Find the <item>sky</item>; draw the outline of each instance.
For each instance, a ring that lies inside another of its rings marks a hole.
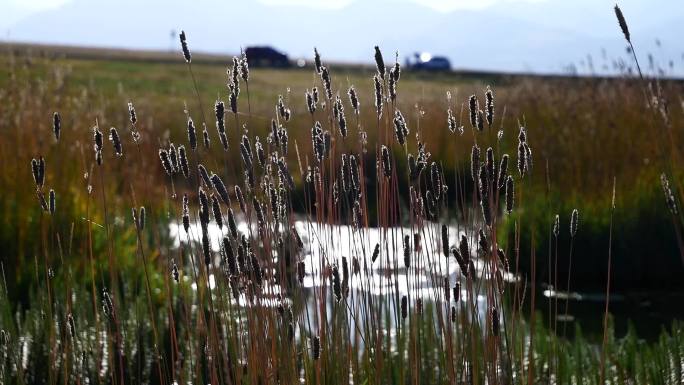
[[[4,15],[0,19],[0,40],[138,49],[173,50],[177,42],[172,41],[170,31],[185,29],[194,50],[231,54],[248,45],[272,45],[294,58],[309,57],[314,45],[324,52],[327,59],[351,62],[367,62],[372,60],[372,47],[377,44],[391,52],[398,51],[402,58],[424,51],[448,57],[454,68],[493,71],[558,73],[573,70],[580,72],[611,72],[622,62],[626,62],[625,42],[619,31],[613,10],[614,0],[195,0],[0,0]],[[684,35],[684,0],[619,0],[627,19],[638,52],[646,62],[650,53],[654,60],[654,66],[684,76],[684,49],[680,37]]]

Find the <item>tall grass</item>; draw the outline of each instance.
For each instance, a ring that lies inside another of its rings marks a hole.
[[[0,297],[0,376],[4,383],[413,383],[535,384],[540,383],[680,383],[684,374],[683,327],[676,321],[657,343],[647,344],[630,331],[624,338],[613,335],[607,302],[602,348],[587,342],[578,328],[570,341],[557,329],[560,314],[556,305],[547,322],[535,313],[537,276],[539,254],[538,223],[525,208],[547,194],[551,178],[559,194],[590,194],[609,176],[614,181],[627,174],[647,179],[654,171],[619,163],[625,158],[657,156],[640,128],[620,133],[592,130],[581,122],[603,125],[647,120],[643,108],[615,118],[617,100],[639,99],[633,81],[602,81],[579,87],[557,81],[570,90],[561,96],[530,81],[508,89],[508,100],[533,105],[546,97],[535,119],[499,101],[497,88],[479,85],[466,94],[412,98],[417,85],[406,78],[397,62],[387,70],[380,48],[375,46],[376,75],[358,77],[345,86],[315,50],[316,69],[300,87],[263,98],[256,75],[250,78],[242,58],[235,58],[225,88],[215,88],[214,114],[202,107],[207,104],[184,32],[180,39],[188,70],[190,98],[173,134],[160,131],[140,103],[112,107],[93,98],[88,88],[80,95],[65,93],[60,73],[50,73],[53,79],[21,88],[17,79],[32,76],[11,57],[13,74],[1,96],[4,112],[20,126],[45,119],[49,124],[34,131],[12,133],[0,150],[18,159],[16,169],[3,169],[2,187],[15,197],[6,204],[18,242],[9,250],[19,258],[2,264],[3,286]],[[569,248],[559,250],[572,256],[576,236],[584,231],[575,210],[565,231],[571,235]],[[252,96],[245,113],[239,86],[252,79]],[[587,108],[589,115],[575,113],[588,94],[601,96]],[[640,145],[604,149],[599,142],[606,139]],[[208,146],[197,143],[195,121],[207,132]],[[589,174],[580,173],[583,161],[594,166]],[[667,114],[668,124],[676,124],[679,114]],[[557,261],[559,224],[554,231]],[[111,144],[104,141],[102,132],[111,132]],[[599,148],[606,162],[594,161]],[[674,152],[668,164],[680,164]],[[106,131],[103,122],[120,126]],[[549,126],[560,127],[551,134],[543,129]],[[681,143],[672,129],[671,143]],[[519,267],[531,265],[529,277]]]

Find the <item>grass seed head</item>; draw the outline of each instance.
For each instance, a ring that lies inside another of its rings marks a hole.
[[[182,29],[179,36],[184,59],[187,63],[191,63],[191,54],[188,48],[186,36],[185,32]]]

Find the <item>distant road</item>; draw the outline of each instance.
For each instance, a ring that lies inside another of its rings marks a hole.
[[[19,56],[36,56],[59,59],[92,60],[127,61],[158,63],[182,63],[183,59],[180,50],[176,51],[147,50],[61,45],[2,41],[0,45],[0,55],[10,53]],[[509,80],[524,78],[564,79],[581,78],[591,77],[586,75],[541,74],[529,73],[499,72],[465,69],[455,69],[448,72],[440,72],[442,76],[465,78]],[[238,53],[224,55],[194,51],[192,51],[192,59],[194,64],[214,65],[229,65]],[[342,69],[348,71],[372,72],[375,68],[374,64],[368,63],[334,62],[328,62],[331,68]],[[293,64],[293,69],[297,69],[297,58],[290,58]],[[308,67],[314,65],[307,58],[304,64]],[[601,76],[600,79],[610,79],[614,76]],[[430,76],[434,76],[433,72]]]

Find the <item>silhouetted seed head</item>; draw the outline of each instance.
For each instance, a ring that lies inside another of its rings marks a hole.
[[[458,125],[455,117],[451,109],[448,109],[447,114],[447,120],[448,128],[450,132],[455,133]]]
[[[375,46],[375,54],[374,56],[376,64],[377,71],[381,78],[384,80],[386,71],[385,64],[383,59],[382,54],[378,46]]]
[[[237,198],[242,212],[246,215],[247,213],[246,208],[246,204],[244,196],[242,191],[238,185],[235,185],[235,194]]]
[[[178,154],[179,166],[181,171],[183,175],[186,179],[189,177],[189,169],[187,156],[185,148],[183,145],[180,145],[177,150]]]
[[[359,260],[360,259],[356,257],[352,257],[352,274],[355,275],[359,275],[360,273],[361,268]]]
[[[177,283],[179,283],[179,270],[177,265],[174,260],[171,271],[172,279]]]
[[[481,169],[480,177],[481,175],[480,182],[481,187],[480,190],[480,202],[484,221],[487,226],[491,226],[492,222],[492,218],[490,202],[487,186],[485,166],[484,165]],[[486,180],[482,180],[483,177]],[[481,186],[485,186],[484,188]]]
[[[350,165],[352,189],[357,192],[360,192],[360,182],[359,167],[357,159],[355,155],[351,155],[349,158],[349,163]]]
[[[137,121],[137,115],[134,107],[132,103],[133,102],[128,102],[128,105],[129,119],[132,125],[136,125]]]
[[[467,264],[470,262],[470,252],[467,238],[465,234],[461,234],[461,239],[459,245],[459,251],[464,262]]]
[[[578,219],[579,221],[578,215],[578,211],[579,210],[575,209],[572,211],[570,225],[570,231],[571,237],[573,237],[574,238],[577,232],[578,226]]]
[[[297,263],[297,272],[298,282],[303,285],[303,281],[306,276],[306,268],[304,260]]]
[[[519,173],[520,173],[521,177],[524,177],[527,166],[527,162],[526,157],[527,154],[525,150],[525,142],[520,141],[518,147],[518,161],[517,165]]]
[[[456,282],[453,288],[453,293],[454,303],[458,303],[460,299],[461,291],[461,287],[460,282]]]
[[[338,122],[338,126],[340,134],[343,138],[347,138],[347,125],[345,116],[343,111],[341,109],[339,112]]]
[[[432,190],[434,191],[435,199],[438,200],[440,199],[443,186],[440,169],[437,163],[433,162],[431,165],[431,178]]]
[[[486,152],[486,165],[488,181],[493,184],[495,180],[495,168],[494,153],[493,148],[489,147]]]
[[[261,229],[265,224],[265,218],[263,212],[263,210],[261,204],[255,196],[253,196],[253,205],[257,219],[258,225]]]
[[[508,168],[508,158],[509,158],[508,154],[504,154],[502,157],[498,171],[498,176],[497,187],[499,190],[503,188],[506,180]]]
[[[140,215],[138,224],[140,229],[143,230],[145,226],[146,218],[146,210],[144,206],[141,206],[140,209]]]
[[[477,127],[479,131],[483,131],[484,127],[484,115],[482,110],[478,110],[477,117]]]
[[[471,155],[471,176],[474,182],[477,183],[478,181],[478,174],[480,167],[480,149],[476,144],[472,146]]]
[[[262,143],[260,141],[259,137],[256,137],[255,146],[257,157],[258,162],[259,164],[262,168],[265,166],[266,162],[266,157]]]
[[[666,175],[663,172],[660,177],[661,183],[662,188],[664,193],[666,203],[672,215],[678,215],[678,210],[675,198]]]
[[[284,157],[282,157],[277,161],[278,169],[280,175],[284,180],[285,185],[291,190],[294,190],[295,186],[294,184],[294,180],[291,175],[287,167],[287,165]]]
[[[483,229],[481,227],[478,232],[478,245],[480,252],[485,253],[489,252],[489,244]]]
[[[76,339],[76,331],[74,319],[72,314],[70,312],[67,316],[67,325],[69,333],[69,335],[72,340],[72,341]]]
[[[410,236],[405,234],[404,239],[403,251],[404,261],[404,266],[408,269],[410,266],[411,249],[410,246]]]
[[[190,52],[188,48],[185,32],[182,30],[180,33],[179,38],[180,36],[180,41],[184,58],[187,63],[191,63],[191,56]]]
[[[518,135],[519,142],[526,142],[526,130],[525,128],[521,126],[519,130],[519,137]]]
[[[619,25],[624,35],[626,40],[631,44],[630,35],[626,21],[622,12],[618,5],[616,4],[614,8],[616,16],[618,20]]]
[[[427,190],[425,198],[427,203],[428,212],[431,218],[434,218],[437,214],[437,205],[433,194],[431,190]]]
[[[449,235],[448,228],[446,224],[442,224],[441,228],[442,246],[442,250],[445,257],[448,258],[449,256]]]
[[[357,93],[354,87],[355,86],[350,86],[349,91],[348,89],[348,94],[350,101],[350,103],[356,115],[358,115],[359,111],[360,105]]]
[[[338,267],[333,265],[332,270],[332,281],[333,291],[336,301],[338,302],[342,299],[341,282]]]
[[[56,208],[56,200],[55,193],[53,189],[52,188],[49,192],[49,213],[52,215],[54,215]]]
[[[33,176],[37,189],[41,189],[44,184],[44,174],[45,164],[44,160],[41,155],[38,160],[32,159],[31,163],[31,167]]]
[[[240,61],[240,74],[242,78],[245,82],[248,82],[249,78],[249,66],[248,61],[245,53],[242,54],[242,58]]]
[[[418,298],[417,300],[416,298],[416,310],[418,315],[423,315],[424,311],[423,300],[422,298]]]
[[[233,69],[228,71],[229,78],[229,86],[231,93],[235,95],[236,99],[239,95],[240,90],[239,85],[240,63],[239,59],[237,57],[233,57]]]
[[[514,185],[513,178],[509,175],[506,180],[505,196],[506,206],[506,211],[509,215],[512,212],[514,203]]]
[[[193,151],[197,149],[197,143],[196,128],[195,128],[193,120],[189,117],[188,116],[187,127],[187,133],[190,146]]]
[[[281,118],[288,120],[286,117],[287,113],[287,109],[284,104],[283,96],[278,94],[277,110]]]
[[[491,128],[493,122],[494,110],[494,100],[493,93],[490,87],[488,85],[486,92],[485,91],[486,107],[486,119],[489,127]]]
[[[312,129],[312,145],[314,154],[319,162],[323,162],[322,161],[325,155],[325,147],[323,135],[320,123],[317,121]]]
[[[246,136],[247,135],[243,135],[243,139],[240,145],[241,156],[243,161],[243,163],[246,169],[251,169],[253,166],[252,155],[249,141]]]
[[[349,164],[347,158],[347,154],[343,153],[341,156],[341,162],[340,171],[341,175],[340,179],[342,183],[342,189],[346,192],[348,192],[351,186],[350,173]]]
[[[159,156],[161,160],[162,165],[167,175],[172,176],[173,170],[170,159],[169,160],[169,155],[168,151],[164,149],[160,149],[159,152]]]
[[[209,218],[209,201],[207,196],[204,190],[200,186],[198,195],[199,201],[199,216],[200,222],[204,225],[208,224],[210,219]]]
[[[308,88],[305,93],[307,108],[310,114],[314,114],[316,110],[316,103],[314,102],[313,95],[309,92]]]
[[[405,120],[403,116],[399,110],[396,110],[394,119],[395,131],[395,135],[399,144],[403,146],[405,144],[406,138],[408,131]]]
[[[56,141],[59,141],[61,133],[61,117],[59,113],[54,111],[53,116],[53,133]]]
[[[238,245],[238,249],[237,260],[240,271],[244,274],[248,274],[249,270],[247,263],[247,254],[249,250],[249,244],[245,235],[241,234],[240,244]]]
[[[209,149],[210,145],[210,140],[208,132],[206,128],[206,125],[203,125],[203,142],[205,149]],[[226,140],[226,144],[227,146],[227,142]]]
[[[220,229],[222,229],[223,225],[223,219],[219,201],[214,194],[211,197],[212,209],[213,215],[216,222]]]
[[[395,83],[399,81],[400,80],[401,72],[401,68],[400,64],[398,60],[398,52],[396,52],[395,55],[395,64],[393,68],[391,73],[393,79]]]
[[[263,277],[262,270],[258,259],[254,253],[250,253],[250,259],[253,276],[253,281],[257,286],[261,286],[262,285]]]
[[[224,149],[224,151],[228,151],[228,141],[227,136],[225,132],[221,132],[220,134],[219,132],[219,138],[222,145]]]
[[[396,82],[395,82],[393,73],[393,69],[390,70],[388,85],[388,91],[390,98],[390,100],[394,102],[395,101],[397,96],[396,87]]]
[[[206,169],[202,164],[198,164],[198,171],[202,179],[202,180],[206,187],[210,188],[214,185],[213,184]]]
[[[496,307],[491,307],[490,314],[491,321],[492,333],[494,336],[498,336],[500,331],[500,322],[499,315],[498,311]]]
[[[419,232],[417,232],[413,234],[413,244],[414,246],[413,249],[416,254],[422,250],[421,241],[421,236]]]
[[[94,147],[95,151],[101,151],[103,146],[103,136],[98,126],[94,126],[93,129]]]
[[[225,132],[225,106],[223,101],[217,100],[215,104],[215,110],[216,124],[217,130],[219,134]]]
[[[332,187],[332,193],[334,201],[337,204],[339,200],[340,191],[339,190],[339,185],[338,180],[335,180]]]
[[[371,258],[371,264],[374,263],[375,263],[375,261],[380,255],[380,244],[378,243],[376,243],[374,248],[373,249],[373,255]]]
[[[320,341],[320,337],[315,335],[312,339],[312,356],[313,360],[318,360],[320,357],[320,352],[321,348]]]
[[[327,67],[323,66],[320,73],[321,74],[321,78],[323,83],[327,98],[332,101],[333,95],[333,94],[331,86],[331,80],[330,73]]]
[[[287,129],[284,127],[280,127],[278,133],[280,145],[280,149],[282,153],[285,157],[288,153],[288,138]]]
[[[176,174],[179,170],[179,166],[178,162],[177,153],[175,146],[172,142],[169,147],[168,153],[170,161],[172,168],[172,172]]]
[[[553,233],[556,238],[559,236],[560,232],[560,221],[559,216],[557,213],[554,220],[553,229]]]
[[[319,74],[321,74],[322,70],[322,64],[320,55],[316,48],[314,46],[314,61],[316,72]]]
[[[102,298],[103,306],[103,310],[105,315],[111,319],[115,319],[116,317],[114,306],[111,298],[107,290],[103,288],[103,300]]]
[[[373,79],[374,80],[375,94],[375,103],[376,111],[378,119],[380,119],[382,115],[383,103],[383,96],[382,83],[380,77],[376,74]]]
[[[207,267],[211,264],[211,252],[208,234],[207,224],[202,224],[202,237],[201,241],[202,245],[202,249],[204,258],[204,262]]]
[[[134,226],[139,230],[140,228],[140,224],[138,216],[138,212],[137,208],[133,207],[131,210],[132,218]]]
[[[402,319],[406,319],[408,315],[408,299],[406,295],[403,295],[401,299],[401,315]]]
[[[354,201],[352,213],[352,218],[354,227],[358,229],[362,228],[364,223],[363,221],[363,217],[359,200],[358,199]]]
[[[228,226],[230,230],[231,236],[235,239],[237,239],[238,234],[237,229],[237,227],[234,215],[232,208],[228,207]]]
[[[469,99],[469,104],[470,122],[473,128],[477,128],[478,124],[478,118],[477,116],[479,109],[477,98],[475,95],[471,95]]]
[[[190,223],[189,212],[189,200],[186,193],[185,195],[184,193],[182,200],[182,220],[184,229],[186,233],[187,234],[189,230]]]
[[[390,160],[389,149],[384,145],[382,145],[381,152],[382,163],[383,173],[385,177],[389,178],[391,175],[391,165]]]
[[[96,160],[98,165],[102,165],[102,154],[103,140],[103,136],[97,125],[93,128],[94,147]]]
[[[497,250],[497,254],[498,258],[501,262],[503,265],[505,271],[508,272],[509,270],[509,262],[503,249],[499,248]]]

